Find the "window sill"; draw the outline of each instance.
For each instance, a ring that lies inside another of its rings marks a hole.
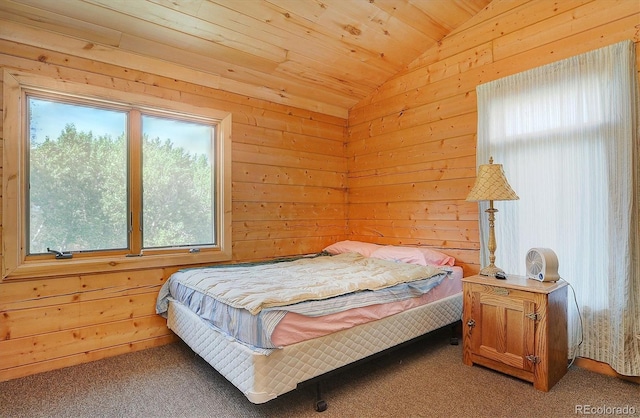
[[[198,253],[178,254],[153,254],[133,257],[119,256],[83,258],[76,258],[60,260],[55,259],[43,261],[27,261],[20,265],[7,277],[3,281],[35,279],[66,276],[101,273],[117,272],[131,270],[137,270],[195,265],[227,261],[231,260],[231,253],[217,250]]]

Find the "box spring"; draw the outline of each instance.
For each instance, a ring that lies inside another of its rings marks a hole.
[[[384,318],[317,338],[286,346],[267,355],[258,353],[211,328],[207,323],[181,304],[170,299],[167,324],[186,344],[233,384],[253,403],[264,403],[296,388],[298,384],[420,336],[427,333],[460,320],[462,315],[462,292],[449,297]]]

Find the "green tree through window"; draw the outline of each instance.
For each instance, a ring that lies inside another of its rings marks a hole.
[[[68,124],[57,140],[47,138],[44,142],[32,144],[30,156],[30,211],[29,222],[30,238],[29,253],[44,253],[48,247],[70,251],[127,248],[126,156],[123,136],[114,140],[106,136],[95,137],[90,133],[78,132],[73,124]]]
[[[145,134],[143,149],[143,248],[150,248],[187,245],[206,245],[214,243],[213,228],[204,227],[213,223],[212,184],[212,172],[210,159],[204,154],[192,154],[169,139],[162,141],[157,137],[150,140]],[[210,133],[197,135],[196,141],[204,142],[210,147]],[[185,125],[185,122],[173,121],[171,122]]]
[[[129,118],[128,112],[29,97],[30,125],[28,232],[28,254],[47,253],[47,248],[74,252],[131,249],[131,216],[137,209],[141,218],[142,248],[154,248],[208,245],[215,244],[213,191],[212,143],[215,139],[215,125],[143,115],[140,119],[148,130],[143,133],[142,138],[127,138],[125,126],[137,118]],[[69,121],[56,137],[44,127],[49,125],[48,119],[55,118],[58,123]],[[142,190],[141,208],[130,207],[132,189]],[[130,164],[136,142],[141,142],[142,163]],[[130,184],[131,171],[140,170],[141,185]],[[114,120],[115,129],[101,127],[105,120]],[[158,127],[164,128],[162,140],[158,133]],[[80,130],[76,124],[86,125]]]

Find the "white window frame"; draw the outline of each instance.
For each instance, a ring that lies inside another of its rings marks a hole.
[[[143,269],[202,264],[230,260],[232,255],[231,220],[231,113],[215,109],[192,105],[140,94],[54,79],[12,69],[5,69],[3,73],[3,154],[2,197],[2,279],[23,279],[139,269]],[[26,149],[28,145],[24,132],[27,127],[25,95],[27,90],[39,90],[51,92],[57,95],[82,96],[110,102],[123,103],[134,107],[177,113],[215,120],[218,124],[216,147],[216,161],[213,165],[216,181],[214,187],[215,193],[217,236],[214,240],[218,245],[195,252],[185,248],[166,249],[156,252],[150,252],[138,257],[128,257],[124,254],[81,257],[66,259],[29,259],[26,254],[26,230],[25,207],[27,195]]]

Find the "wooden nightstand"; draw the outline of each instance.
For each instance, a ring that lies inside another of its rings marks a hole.
[[[537,390],[547,391],[565,375],[568,364],[567,309],[567,283],[563,281],[544,283],[518,276],[509,276],[506,281],[484,276],[471,276],[462,279],[464,296],[463,307],[463,362],[468,365],[478,364],[531,382]]]

